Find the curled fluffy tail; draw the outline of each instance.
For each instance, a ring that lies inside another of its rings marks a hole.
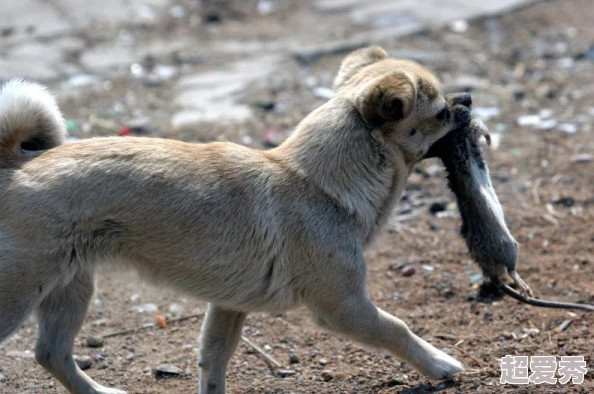
[[[64,119],[53,96],[42,85],[22,80],[16,79],[8,82],[0,88],[0,167],[10,166],[16,163],[23,150],[44,150],[52,148],[63,143],[66,132]]]

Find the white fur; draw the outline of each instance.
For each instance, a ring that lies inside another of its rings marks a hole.
[[[55,99],[44,86],[20,79],[14,79],[3,85],[0,91],[0,146],[10,149],[14,148],[15,142],[21,142],[34,138],[37,133],[42,133],[48,144],[48,148],[62,144],[66,133],[64,119],[59,109]]]

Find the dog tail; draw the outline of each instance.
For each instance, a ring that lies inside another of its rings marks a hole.
[[[23,150],[44,150],[53,148],[63,143],[66,134],[65,121],[59,109],[55,99],[44,86],[31,82],[19,79],[14,79],[4,84],[0,89],[0,166],[4,167],[12,165],[17,161]]]

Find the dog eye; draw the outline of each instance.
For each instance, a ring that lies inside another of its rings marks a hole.
[[[414,136],[416,133],[417,132],[416,129],[412,129],[409,133],[409,136]]]
[[[448,109],[446,108],[443,109],[443,110],[439,112],[436,116],[437,119],[442,121],[448,119],[450,114]]]

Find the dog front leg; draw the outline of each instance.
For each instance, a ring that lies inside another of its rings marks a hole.
[[[199,385],[200,389],[200,394],[225,394],[225,377],[227,365],[237,346],[241,336],[242,328],[247,313],[228,310],[209,303],[209,306],[201,332],[200,345],[200,359],[199,363],[200,373]]]
[[[408,363],[419,372],[433,379],[443,379],[463,370],[462,364],[456,360],[411,332],[407,325],[401,320],[376,307],[368,298],[364,291],[350,288],[342,294],[330,295],[327,291],[323,297],[317,297],[314,303],[309,305],[316,315],[320,324],[328,328],[369,346],[388,350],[399,359]]]

